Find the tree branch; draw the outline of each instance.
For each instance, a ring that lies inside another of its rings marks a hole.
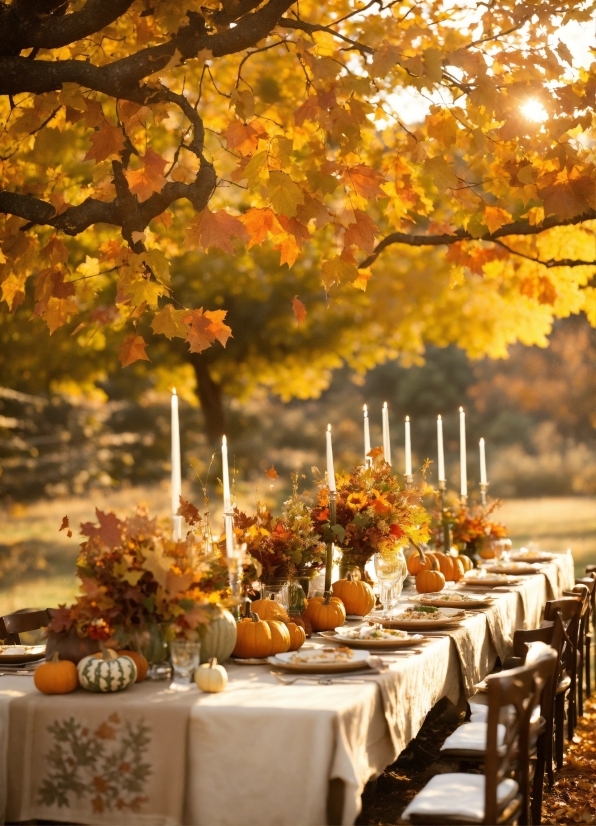
[[[353,40],[333,30],[330,26],[326,26],[319,24],[313,24],[307,23],[301,20],[282,17],[277,25],[284,28],[299,30],[309,33],[318,32],[325,32],[351,45],[356,50],[366,54],[374,55],[376,50],[371,47]]]
[[[501,241],[497,239],[494,243],[500,246],[512,254],[538,264],[546,268],[561,267],[596,266],[596,260],[589,261],[578,259],[549,259],[545,261],[514,249]]]
[[[142,232],[149,223],[168,208],[173,202],[184,198],[188,199],[197,211],[202,211],[206,206],[215,188],[216,180],[214,168],[210,163],[203,161],[194,182],[187,184],[179,182],[167,182],[161,191],[153,194],[141,204],[122,182],[124,174],[115,161],[114,177],[117,193],[117,198],[108,203],[90,197],[78,205],[69,207],[58,215],[52,205],[32,196],[0,191],[0,213],[7,213],[19,216],[29,222],[23,229],[36,225],[47,225],[74,237],[96,223],[106,223],[121,227],[125,238],[134,249],[135,245],[131,238],[133,230]]]
[[[397,243],[416,247],[450,245],[464,241],[495,241],[500,238],[518,235],[524,236],[531,235],[536,235],[555,226],[570,226],[596,219],[596,210],[593,209],[570,219],[562,220],[554,215],[548,216],[541,224],[533,225],[524,220],[504,225],[494,232],[475,237],[470,233],[464,230],[457,230],[454,234],[431,235],[415,235],[399,232],[392,233],[379,242],[373,253],[369,256],[358,266],[362,269],[371,266],[386,248]]]
[[[80,11],[60,17],[49,15],[46,11],[26,9],[19,10],[19,4],[13,5],[0,14],[0,55],[18,55],[21,50],[32,47],[36,49],[52,49],[62,47],[100,31],[126,12],[135,0],[88,0]]]
[[[64,83],[75,83],[113,97],[131,100],[143,104],[153,103],[155,98],[150,87],[139,87],[140,81],[164,68],[177,50],[184,60],[194,58],[203,49],[211,51],[214,57],[236,53],[252,46],[270,34],[285,11],[293,4],[293,0],[271,0],[255,12],[242,16],[235,27],[212,35],[207,34],[204,18],[195,12],[188,12],[189,23],[180,29],[167,43],[144,49],[130,56],[100,67],[83,60],[49,61],[30,61],[19,56],[0,57],[0,94],[11,95],[26,92],[39,94],[60,89]]]

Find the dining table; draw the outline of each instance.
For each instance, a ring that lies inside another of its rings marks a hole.
[[[361,808],[361,796],[367,782],[379,776],[415,738],[429,712],[443,697],[460,707],[490,671],[511,652],[515,629],[539,627],[545,603],[574,585],[573,557],[568,553],[553,553],[553,559],[513,584],[478,590],[491,596],[490,606],[469,611],[458,625],[432,632],[413,648],[375,651],[369,668],[344,674],[316,675],[278,674],[270,664],[226,664],[230,683],[218,694],[201,693],[194,685],[186,692],[173,691],[167,682],[145,680],[115,694],[95,694],[79,689],[67,695],[43,695],[34,688],[32,675],[3,674],[0,678],[0,821],[10,823],[37,820],[83,824],[130,824],[134,826],[245,826],[299,826],[354,823]],[[306,644],[311,647],[331,644],[315,634]],[[414,592],[405,588],[399,601],[408,606]]]

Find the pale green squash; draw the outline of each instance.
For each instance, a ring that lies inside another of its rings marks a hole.
[[[76,665],[80,684],[84,689],[94,692],[110,693],[123,690],[136,681],[137,673],[136,665],[131,657],[125,656],[118,656],[115,651],[108,650],[103,652],[103,656],[92,655],[84,658]]]
[[[212,658],[216,658],[219,663],[225,662],[230,656],[235,647],[237,634],[236,621],[230,612],[218,605],[213,612],[211,622],[207,625],[201,626],[199,630],[201,647],[200,652],[200,663],[208,663]]]

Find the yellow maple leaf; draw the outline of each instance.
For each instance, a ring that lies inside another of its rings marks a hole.
[[[175,310],[172,304],[166,304],[161,311],[154,316],[151,326],[154,333],[164,335],[170,340],[174,337],[186,338],[188,331],[188,325],[184,323],[183,319],[187,314],[187,309]]]

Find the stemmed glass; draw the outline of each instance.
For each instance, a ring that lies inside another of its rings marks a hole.
[[[381,618],[388,618],[389,614],[386,605],[395,605],[403,586],[403,581],[407,572],[405,559],[401,548],[389,548],[376,553],[374,557],[375,572],[380,586]]]

